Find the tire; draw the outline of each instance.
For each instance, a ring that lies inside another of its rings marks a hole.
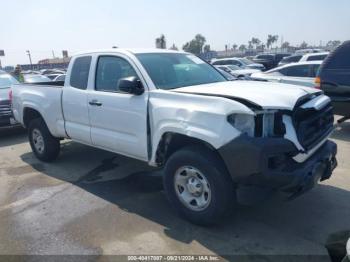
[[[187,147],[176,152],[170,157],[165,166],[164,183],[164,187],[168,198],[180,215],[195,224],[205,226],[217,224],[225,217],[231,213],[235,199],[235,190],[234,185],[221,159],[215,153],[204,147],[193,146],[195,147]],[[198,189],[199,192],[195,192],[195,196],[201,195],[198,199],[190,202],[187,200],[194,196],[192,193]],[[196,186],[198,181],[202,183],[201,187]],[[188,184],[193,182],[194,179],[194,186]],[[185,186],[183,186],[184,181],[187,181]],[[190,177],[194,175],[195,179]],[[206,192],[208,188],[210,193]],[[206,183],[210,185],[205,186]]]
[[[52,136],[45,123],[43,119],[39,118],[31,121],[28,128],[28,134],[30,145],[36,157],[40,160],[44,162],[51,162],[57,158],[59,154],[60,150],[60,140]]]

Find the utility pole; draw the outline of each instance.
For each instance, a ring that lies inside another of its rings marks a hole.
[[[52,53],[54,59],[55,57],[54,50],[52,50]]]
[[[29,50],[26,51],[26,52],[29,58],[31,67],[31,70],[33,70],[32,59],[31,58],[31,54]]]

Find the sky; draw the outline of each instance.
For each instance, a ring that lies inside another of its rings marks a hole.
[[[219,50],[224,50],[226,44],[245,44],[253,37],[257,37],[265,43],[268,34],[275,34],[281,37],[292,44],[297,45],[304,41],[310,44],[317,44],[331,40],[350,40],[350,0],[207,0],[62,0],[58,1],[48,0],[12,0],[10,1],[0,1],[0,50],[5,50],[5,57],[0,57],[3,66],[30,62],[25,50],[30,50],[34,64],[40,59],[53,58],[52,50],[56,56],[62,57],[62,50],[68,50],[70,54],[86,50],[108,48],[115,46],[126,48],[155,48],[155,38],[164,33],[169,48],[173,44],[180,48],[198,33],[205,36],[212,49]]]

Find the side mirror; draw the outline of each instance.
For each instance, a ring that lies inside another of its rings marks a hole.
[[[136,95],[140,95],[144,93],[144,88],[140,80],[136,77],[132,76],[132,77],[123,78],[119,79],[117,86],[117,89],[125,93],[133,94]]]

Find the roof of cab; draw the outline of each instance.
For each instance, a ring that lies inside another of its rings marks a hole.
[[[113,48],[111,49],[103,49],[93,50],[75,53],[74,56],[78,56],[82,55],[98,53],[130,53],[134,54],[149,53],[180,53],[187,54],[186,52],[173,50],[166,49],[146,48]]]

